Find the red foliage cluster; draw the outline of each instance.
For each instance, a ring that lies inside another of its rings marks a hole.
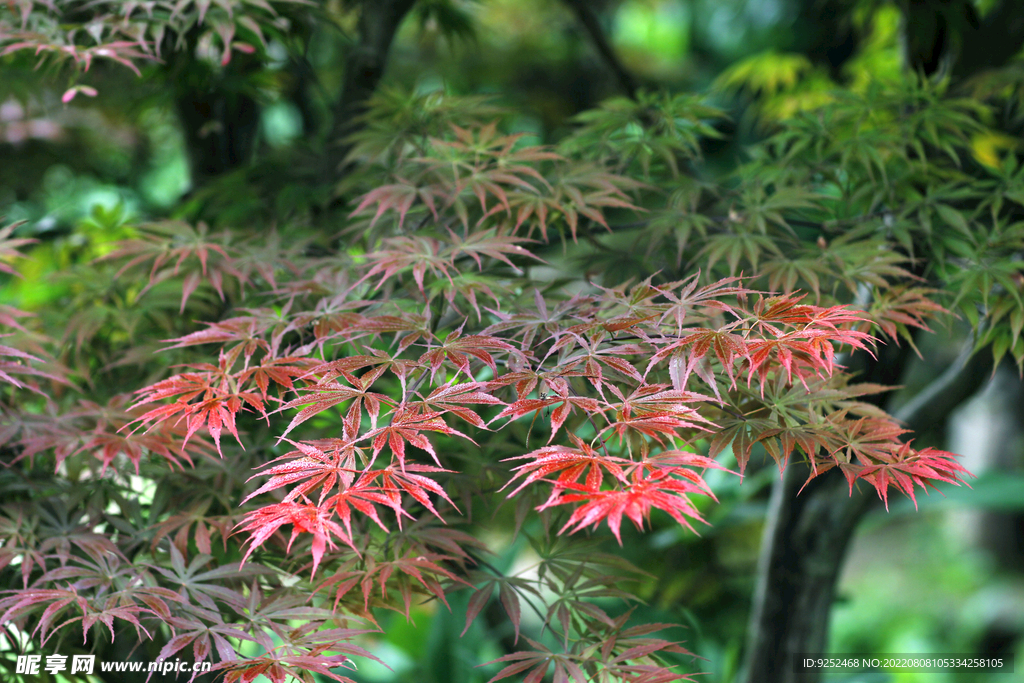
[[[810,478],[838,466],[851,484],[864,479],[885,500],[891,485],[909,496],[936,481],[961,482],[965,471],[949,452],[913,449],[892,419],[857,398],[880,388],[847,384],[836,350],[873,350],[866,314],[845,307],[811,305],[799,294],[773,295],[748,289],[737,276],[702,284],[698,273],[682,281],[606,286],[586,282],[564,294],[522,275],[537,259],[526,246],[559,223],[575,238],[581,216],[604,226],[607,207],[630,208],[629,181],[596,167],[561,168],[559,157],[544,148],[520,147],[488,125],[477,132],[455,127],[453,138],[430,140],[430,153],[406,159],[402,175],[365,193],[352,215],[392,220],[395,234],[378,240],[373,251],[259,267],[229,235],[173,222],[147,228],[106,258],[123,261],[122,274],[148,268],[149,286],[181,276],[181,308],[204,282],[222,298],[260,280],[279,305],[245,310],[170,341],[169,349],[216,346],[217,362],[197,362],[136,391],[134,405],[88,406],[22,432],[20,459],[53,447],[60,461],[77,452],[94,452],[106,468],[121,451],[137,466],[144,449],[174,464],[223,453],[225,431],[244,448],[246,412],[259,417],[293,448],[265,465],[242,518],[208,518],[201,509],[175,514],[157,527],[153,547],[172,534],[171,567],[138,568],[122,551],[86,529],[71,533],[58,567],[15,528],[4,531],[0,562],[21,558],[26,588],[0,600],[0,622],[21,618],[46,605],[36,629],[44,638],[56,628],[81,619],[84,628],[125,619],[143,633],[145,619],[156,618],[174,630],[163,657],[192,643],[198,660],[216,649],[229,679],[247,681],[262,673],[277,682],[296,669],[348,680],[329,671],[359,649],[349,643],[355,630],[330,628],[335,612],[261,594],[259,557],[268,547],[308,549],[310,577],[331,566],[317,588],[365,619],[396,590],[408,616],[414,592],[445,600],[450,589],[473,586],[467,629],[495,589],[519,637],[521,598],[539,592],[531,580],[480,573],[478,555],[484,548],[470,535],[423,521],[462,514],[446,484],[458,475],[444,450],[514,424],[543,433],[547,444],[531,451],[526,443],[491,469],[497,489],[528,503],[571,533],[605,524],[621,544],[623,517],[642,529],[656,509],[685,526],[703,519],[694,496],[715,497],[703,475],[730,445],[741,474],[758,442],[783,468],[797,450],[811,463]],[[549,562],[565,596],[552,603],[543,620],[561,624],[567,652],[555,653],[533,640],[534,651],[507,655],[495,681],[528,670],[527,681],[539,681],[553,665],[555,680],[586,682],[597,669],[636,683],[687,679],[658,663],[659,652],[685,652],[676,644],[649,636],[661,625],[626,627],[626,616],[613,618],[585,598],[618,594],[615,563],[594,554],[576,558],[571,572]],[[0,346],[0,379],[20,389],[26,378],[52,379],[30,354]],[[204,570],[212,558],[211,532],[226,539],[232,522],[248,543],[239,561]],[[268,654],[240,660],[227,638],[258,642]],[[923,324],[924,312],[905,296],[897,309],[906,324]],[[251,624],[262,618],[260,630],[239,627],[216,616],[221,605]],[[375,527],[389,534],[384,553],[367,551]],[[142,580],[119,585],[116,575],[137,570]],[[591,635],[569,647],[570,625]],[[199,554],[186,561],[191,526]],[[3,322],[16,328],[18,312],[8,312]],[[309,623],[298,630],[285,625],[298,617]],[[28,588],[34,566],[46,571]],[[82,616],[63,616],[76,605]]]

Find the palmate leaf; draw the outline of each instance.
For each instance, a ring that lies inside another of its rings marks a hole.
[[[709,446],[709,455],[712,459],[717,457],[725,448],[731,446],[732,453],[736,457],[741,478],[750,459],[752,448],[761,435],[776,427],[776,423],[764,418],[740,417],[726,417],[719,420],[719,429],[711,439]]]
[[[180,309],[183,313],[190,296],[203,280],[207,281],[224,301],[225,278],[231,277],[242,286],[248,282],[247,276],[233,266],[230,235],[225,231],[210,236],[208,226],[200,221],[195,227],[182,221],[164,221],[137,227],[140,237],[122,242],[115,251],[103,256],[101,260],[127,260],[118,272],[117,277],[147,262],[152,261],[149,273],[149,282],[143,289],[140,296],[158,283],[178,275],[185,266]]]
[[[382,245],[382,249],[366,255],[366,259],[373,265],[356,284],[360,283],[380,275],[373,289],[378,289],[390,279],[406,271],[411,271],[414,281],[422,294],[424,287],[425,278],[428,272],[437,278],[444,278],[450,283],[456,270],[450,256],[442,254],[445,244],[438,239],[422,236],[404,236],[387,238]]]
[[[289,680],[296,680],[310,683],[316,679],[312,678],[313,673],[340,683],[357,683],[352,679],[331,670],[338,668],[355,669],[347,655],[343,654],[328,655],[323,653],[333,648],[325,646],[298,654],[289,654],[284,650],[276,650],[270,654],[250,659],[238,659],[232,658],[219,664],[214,668],[226,671],[224,679],[226,683],[249,683],[261,677],[268,679],[273,683],[284,683]],[[377,659],[367,652],[367,656]]]
[[[621,546],[620,528],[623,515],[632,520],[638,529],[642,529],[644,520],[648,518],[652,509],[663,509],[677,522],[694,532],[686,517],[704,522],[703,518],[686,497],[687,493],[711,494],[701,478],[692,473],[682,478],[675,476],[685,471],[676,472],[672,469],[654,468],[644,468],[636,468],[629,480],[619,488],[610,490],[600,490],[584,484],[567,483],[556,488],[549,500],[537,509],[541,510],[560,505],[581,503],[560,531],[564,531],[572,527],[571,533],[591,525],[597,526],[605,520]]]
[[[574,363],[581,363],[588,379],[600,393],[604,380],[604,373],[602,366],[620,375],[642,382],[643,377],[633,364],[621,356],[644,356],[647,350],[642,345],[631,343],[621,344],[599,348],[606,341],[603,334],[592,335],[588,340],[573,332],[563,335],[562,339],[574,341],[581,350],[565,358],[562,363],[569,367],[574,367]],[[626,324],[625,329],[645,319],[629,318],[621,324]],[[606,329],[607,323],[602,323],[602,329]],[[616,331],[612,323],[610,332]],[[561,340],[553,345],[558,346]]]
[[[487,682],[492,683],[529,671],[522,679],[524,683],[541,683],[553,663],[555,667],[554,679],[560,683],[587,683],[590,679],[578,663],[579,657],[569,654],[555,653],[543,645],[531,639],[525,638],[534,650],[511,653],[498,658],[487,664],[511,662]]]
[[[37,533],[39,522],[37,518],[27,516],[25,509],[5,505],[0,516],[0,570],[5,569],[17,561],[20,565],[18,572],[21,576],[23,589],[28,589],[30,577],[36,569],[45,571],[47,564],[47,554],[38,547]]]
[[[277,412],[304,406],[291,421],[281,437],[282,439],[296,427],[320,413],[340,404],[351,400],[346,426],[348,438],[356,438],[363,409],[365,408],[375,430],[382,403],[393,407],[394,401],[386,395],[375,392],[368,392],[365,388],[348,386],[332,380],[301,389],[305,394],[284,404]]]
[[[517,272],[521,272],[519,268],[513,264],[509,257],[514,256],[529,258],[544,263],[541,259],[528,250],[520,245],[531,241],[524,238],[506,235],[496,231],[480,231],[461,236],[451,232],[452,245],[449,249],[449,254],[453,262],[462,257],[469,257],[476,263],[478,270],[483,270],[484,263],[481,257],[487,257],[501,262],[511,267]]]
[[[865,321],[863,315],[842,305],[825,308],[799,304],[802,294],[783,297],[762,298],[755,303],[752,330],[764,332],[766,337],[748,342],[748,386],[756,373],[763,392],[772,360],[785,371],[790,383],[794,374],[806,386],[810,375],[833,374],[835,351],[834,345],[844,345],[873,354],[871,346],[876,339],[865,332],[850,328]],[[786,330],[791,326],[797,329]]]
[[[633,683],[668,683],[672,681],[696,681],[691,676],[677,673],[660,661],[657,656],[668,653],[694,656],[676,643],[662,639],[650,637],[651,633],[670,626],[665,624],[653,624],[623,628],[630,615],[629,611],[623,616],[605,623],[595,619],[588,626],[587,637],[566,653],[556,653],[540,643],[526,637],[532,650],[512,653],[487,663],[508,662],[488,683],[492,683],[529,671],[522,679],[526,683],[540,683],[554,665],[553,680],[559,683],[588,683],[594,678],[584,671],[589,668],[599,671],[596,680],[621,680]]]
[[[29,390],[42,395],[47,395],[30,378],[41,378],[62,384],[69,384],[68,380],[55,373],[45,371],[30,364],[43,364],[43,359],[20,350],[4,345],[0,345],[0,382],[5,382],[16,388]],[[1,338],[10,335],[0,335]]]
[[[241,500],[243,504],[254,497],[286,485],[302,484],[291,489],[284,499],[286,503],[301,497],[309,497],[316,489],[320,489],[319,502],[323,501],[335,487],[346,489],[352,485],[357,475],[357,449],[351,442],[340,439],[333,439],[307,443],[283,439],[297,448],[267,464],[271,467],[249,479],[259,476],[271,476],[270,480]],[[280,460],[289,460],[283,464],[272,465]]]
[[[685,437],[680,431],[692,432],[697,431],[710,431],[710,428],[696,422],[681,419],[678,413],[647,414],[641,417],[623,418],[613,422],[599,432],[602,436],[608,431],[613,431],[619,439],[620,444],[628,444],[632,435],[642,435],[651,439],[663,447]],[[697,417],[701,422],[705,419]],[[697,416],[696,410],[693,415]]]
[[[610,229],[603,213],[606,208],[619,208],[634,211],[643,211],[640,207],[632,204],[626,191],[643,187],[642,183],[623,176],[608,172],[600,166],[577,165],[563,170],[551,181],[553,198],[551,204],[561,215],[569,229],[572,239],[576,241],[580,216],[587,218],[605,228]]]
[[[21,332],[26,332],[26,330],[19,321],[20,318],[34,317],[32,313],[19,310],[7,305],[0,304],[0,326],[12,328]]]
[[[93,60],[112,60],[140,75],[139,67],[161,57],[168,44],[183,50],[185,32],[201,33],[200,39],[215,50],[217,59],[223,67],[230,62],[233,50],[253,54],[257,45],[266,46],[261,26],[274,27],[278,19],[274,5],[309,4],[309,0],[157,0],[146,2],[111,0],[99,0],[84,7],[62,7],[62,3],[36,2],[40,7],[34,12],[32,0],[18,3],[21,9],[21,22],[5,27],[5,43],[0,43],[4,53],[30,49],[33,53],[55,51],[57,59],[72,59],[82,71],[88,71]],[[88,92],[93,89],[76,85],[64,95],[67,102],[77,90]],[[19,24],[21,31],[9,31]],[[84,33],[89,44],[82,45]]]
[[[126,395],[116,395],[104,406],[82,399],[76,407],[68,410],[51,423],[45,433],[23,434],[21,444],[24,448],[19,457],[29,457],[43,450],[53,449],[58,466],[68,458],[81,454],[90,454],[101,463],[101,475],[123,455],[133,465],[137,475],[144,454],[149,453],[164,458],[171,467],[183,468],[182,460],[191,465],[200,457],[210,457],[215,447],[202,437],[193,437],[186,440],[187,432],[186,426],[165,421],[158,423],[145,433],[126,432],[125,428],[145,413],[144,408],[125,408],[131,399]]]
[[[98,623],[106,626],[111,637],[115,635],[114,620],[126,621],[133,626],[139,641],[153,637],[139,619],[168,610],[165,600],[175,601],[177,597],[173,591],[155,586],[140,586],[112,592],[96,592],[88,587],[89,578],[76,582],[82,584],[82,589],[67,583],[65,588],[55,589],[30,587],[0,599],[0,623],[8,624],[13,620],[43,609],[30,637],[40,636],[42,645],[46,643],[52,635],[64,627],[81,621],[83,631],[83,641],[87,643],[89,630]],[[67,568],[69,577],[75,576],[73,568]],[[65,618],[61,623],[55,624],[58,619]],[[78,613],[70,617],[69,612]]]
[[[626,627],[632,615],[633,608],[608,623],[595,622],[589,642],[580,650],[586,659],[596,659],[608,676],[620,677],[625,680],[653,683],[676,681],[691,681],[699,680],[673,671],[671,667],[665,665],[661,658],[668,653],[687,656],[697,660],[696,655],[684,648],[679,643],[652,636],[656,632],[670,628],[680,628],[675,624],[653,623]]]
[[[207,328],[170,341],[175,343],[166,349],[184,348],[202,344],[217,343],[224,347],[228,366],[233,366],[238,357],[242,356],[246,368],[257,350],[263,350],[268,356],[271,352],[271,345],[262,337],[268,330],[272,321],[261,321],[253,317],[239,317],[215,323],[207,323]]]
[[[701,273],[699,271],[686,281],[671,283],[656,287],[651,286],[652,294],[656,292],[668,300],[670,304],[660,306],[663,310],[660,323],[664,324],[668,319],[675,322],[676,334],[681,334],[684,326],[697,315],[703,315],[707,309],[728,313],[737,318],[743,318],[742,314],[727,301],[722,301],[723,297],[743,296],[757,292],[736,285],[744,279],[740,277],[730,277],[699,287]],[[682,284],[680,291],[674,289]]]
[[[480,335],[461,336],[461,331],[454,331],[447,336],[440,346],[429,350],[418,359],[421,364],[429,364],[432,382],[443,363],[447,362],[471,378],[470,357],[476,358],[489,367],[494,375],[498,374],[496,364],[491,352],[502,352],[518,356],[522,355],[518,350],[503,340],[492,336]]]
[[[150,568],[158,575],[163,577],[174,589],[171,593],[177,600],[214,611],[218,609],[215,601],[220,601],[238,610],[245,603],[242,593],[221,583],[224,579],[244,579],[268,574],[269,570],[263,567],[251,565],[247,567],[234,563],[220,565],[210,569],[203,569],[215,558],[206,554],[200,554],[193,557],[186,564],[186,556],[174,545],[170,545],[170,567],[151,564]]]
[[[779,467],[780,471],[785,469],[791,455],[798,445],[811,463],[812,467],[816,467],[819,460],[818,454],[829,450],[835,443],[835,435],[823,426],[811,423],[779,428],[771,428],[757,434],[754,443],[761,443]]]
[[[827,418],[839,431],[838,446],[829,454],[833,461],[814,469],[808,481],[835,466],[840,468],[850,484],[851,492],[855,480],[862,479],[871,484],[888,507],[888,488],[894,487],[909,497],[916,504],[914,489],[915,484],[925,489],[935,488],[934,482],[943,481],[957,485],[966,484],[964,476],[973,476],[957,461],[958,455],[929,447],[919,451],[898,438],[908,432],[889,418],[863,417],[857,420],[845,419],[840,415]]]
[[[239,527],[250,533],[248,555],[284,525],[291,524],[293,529],[289,547],[298,535],[305,532],[313,534],[314,573],[326,548],[334,548],[332,538],[336,537],[358,553],[353,534],[352,521],[353,510],[370,519],[388,533],[375,507],[382,506],[392,509],[401,528],[403,517],[414,518],[403,508],[403,496],[408,496],[439,518],[439,514],[430,499],[430,494],[436,495],[457,510],[439,483],[423,475],[447,471],[439,468],[407,462],[402,469],[390,468],[358,472],[354,467],[355,449],[349,442],[320,442],[324,449],[308,444],[292,442],[303,456],[273,467],[262,474],[273,474],[268,482],[248,496],[246,500],[283,486],[298,484],[285,497],[282,503],[261,508],[248,514]],[[299,503],[317,488],[320,489],[319,503],[315,505]],[[336,513],[341,525],[332,519]]]
[[[436,388],[426,397],[419,401],[411,401],[411,405],[422,405],[425,413],[433,411],[453,414],[479,428],[486,428],[485,423],[476,412],[466,407],[467,404],[484,405],[505,405],[505,403],[486,391],[488,384],[475,382],[457,383],[453,381]]]
[[[557,488],[577,483],[580,477],[586,475],[586,485],[589,489],[598,490],[603,482],[605,471],[621,482],[626,483],[625,467],[632,463],[628,459],[609,455],[598,451],[574,435],[569,435],[575,446],[572,448],[560,445],[545,447],[524,455],[506,459],[506,461],[523,460],[531,461],[516,467],[512,470],[516,474],[501,488],[504,490],[519,478],[523,478],[519,485],[508,494],[507,498],[512,498],[524,488],[535,481],[543,480],[556,473],[560,473],[554,483]]]
[[[133,410],[150,403],[170,398],[176,399],[173,403],[163,404],[146,412],[121,429],[127,429],[131,424],[139,423],[139,428],[145,427],[147,432],[166,422],[180,423],[184,419],[186,432],[182,442],[183,449],[195,433],[205,427],[213,438],[217,451],[221,454],[220,436],[225,428],[243,448],[235,423],[236,414],[249,407],[269,419],[264,406],[263,398],[258,394],[239,386],[239,373],[231,373],[230,359],[221,351],[219,365],[199,364],[189,365],[197,372],[183,373],[136,391],[139,398],[128,410]]]
[[[471,585],[443,565],[455,557],[413,549],[397,556],[382,558],[369,555],[359,560],[345,562],[338,571],[318,585],[316,590],[329,589],[333,591],[335,607],[354,591],[358,591],[363,603],[352,607],[362,607],[362,617],[375,622],[369,609],[374,605],[401,612],[409,619],[414,594],[419,593],[438,599],[447,606],[445,591],[442,580],[465,586]],[[401,610],[392,605],[388,599],[388,588],[398,590],[402,603]]]
[[[841,438],[839,447],[835,449],[829,454],[839,462],[872,464],[889,456],[893,447],[902,445],[898,438],[910,431],[897,424],[893,419],[886,417],[863,417],[857,420],[847,419],[843,413],[826,416],[827,421],[835,426]]]
[[[348,538],[353,539],[352,522],[352,514],[354,510],[367,517],[383,530],[388,532],[377,512],[375,505],[384,505],[394,510],[400,525],[403,516],[412,516],[403,510],[401,498],[392,491],[382,491],[372,485],[372,480],[364,475],[352,485],[345,488],[325,501],[323,507],[328,510],[333,510],[341,520]]]
[[[718,398],[721,399],[717,383],[705,360],[712,350],[733,386],[736,384],[734,366],[737,360],[750,357],[749,344],[741,337],[727,330],[707,329],[698,329],[660,348],[651,358],[644,376],[649,374],[654,366],[668,359],[673,388],[677,391],[683,390],[691,373],[696,372],[712,389]]]
[[[602,410],[602,402],[592,398],[572,395],[560,395],[549,398],[529,399],[521,399],[507,406],[503,411],[493,418],[492,422],[504,418],[513,421],[531,413],[554,406],[549,415],[551,432],[548,442],[552,441],[570,414],[574,412],[577,408],[589,416],[600,414]]]
[[[499,135],[494,121],[475,130],[451,125],[455,140],[434,138],[430,141],[432,155],[413,160],[431,171],[432,175],[441,178],[451,189],[447,204],[462,219],[464,226],[468,227],[467,208],[461,195],[467,193],[476,198],[485,217],[503,208],[510,215],[509,192],[516,191],[533,194],[538,192],[537,185],[548,186],[547,181],[534,165],[538,162],[560,160],[559,156],[541,147],[524,147],[518,150],[512,149],[523,134]],[[489,205],[489,198],[497,200],[494,205]]]
[[[692,391],[674,389],[665,384],[643,383],[626,397],[614,386],[610,387],[620,400],[610,405],[624,418],[639,417],[669,413],[689,418],[693,413],[693,408],[687,404],[716,401],[712,397]]]
[[[200,500],[191,510],[172,515],[155,526],[150,547],[151,551],[158,547],[163,539],[172,535],[172,545],[183,554],[188,551],[190,537],[188,532],[193,531],[192,540],[201,554],[212,555],[212,539],[218,535],[222,542],[222,547],[226,552],[228,538],[237,520],[235,515],[207,515],[212,499]]]
[[[8,264],[11,261],[24,256],[20,251],[21,248],[37,242],[37,240],[28,238],[16,238],[10,237],[19,226],[26,224],[24,220],[0,228],[0,273],[5,273],[19,277],[21,276],[16,269]]]
[[[444,200],[445,188],[436,185],[418,186],[407,180],[398,178],[402,182],[377,187],[363,196],[358,206],[351,212],[350,217],[354,217],[373,205],[378,206],[370,224],[372,228],[387,210],[395,210],[398,214],[398,226],[401,230],[406,217],[413,205],[418,200],[428,207],[437,221],[437,204]]]
[[[273,359],[269,354],[262,358],[259,364],[245,367],[237,376],[239,383],[244,385],[250,382],[254,383],[264,401],[268,401],[268,393],[272,382],[281,389],[288,390],[295,390],[294,383],[296,379],[307,377],[318,364],[316,360],[299,356],[287,356]]]
[[[483,322],[483,313],[480,306],[480,299],[485,296],[491,299],[495,306],[500,306],[503,298],[511,295],[511,289],[507,286],[507,281],[488,274],[481,274],[469,272],[463,272],[453,277],[451,281],[435,280],[428,288],[427,296],[434,298],[435,292],[440,292],[454,312],[460,315],[464,313],[458,301],[460,297],[468,304],[475,314],[478,322]]]
[[[225,427],[241,446],[241,441],[235,425],[235,416],[244,406],[244,401],[252,402],[262,411],[262,402],[256,394],[233,395],[217,392],[210,392],[214,395],[202,399],[197,403],[189,403],[180,400],[168,405],[164,405],[149,411],[135,420],[150,429],[156,424],[176,417],[185,420],[186,434],[183,440],[182,449],[197,431],[205,426],[213,437],[218,453],[221,453],[220,436]],[[198,384],[204,391],[209,387],[202,383],[202,378],[196,380],[183,376],[178,377],[186,386],[185,391],[190,393]]]
[[[724,113],[701,102],[693,95],[682,95],[639,90],[634,99],[623,97],[609,99],[601,103],[598,108],[578,114],[574,119],[578,126],[575,132],[562,143],[564,147],[588,158],[595,158],[629,172],[633,163],[638,163],[645,177],[651,172],[651,161],[660,160],[675,179],[679,172],[677,160],[700,157],[700,137],[721,137],[707,121],[723,117]]]
[[[465,625],[460,637],[465,635],[476,618],[491,599],[494,588],[498,588],[500,602],[515,631],[515,642],[518,642],[522,614],[519,592],[529,593],[538,598],[542,598],[540,593],[529,579],[501,576],[499,577],[490,577],[477,587],[469,599]]]
[[[877,293],[872,299],[867,315],[878,328],[889,338],[899,343],[900,339],[906,340],[915,350],[911,329],[930,331],[926,321],[950,312],[931,299],[938,293],[934,289],[910,286],[898,286]]]
[[[387,371],[400,380],[404,395],[408,376],[415,370],[422,367],[418,361],[399,357],[401,350],[393,354],[377,348],[369,347],[364,349],[369,353],[343,357],[336,360],[312,365],[302,378],[316,378],[319,383],[328,382],[343,376],[351,385],[365,389],[368,388]],[[360,316],[351,320],[350,327],[358,327],[361,331],[368,328],[374,320]],[[358,378],[353,374],[366,368],[371,368]],[[411,329],[402,326],[401,330]]]
[[[231,638],[260,644],[260,639],[245,632],[239,624],[216,624],[210,625],[200,622],[192,622],[172,617],[166,621],[176,627],[176,632],[160,650],[159,657],[164,660],[192,644],[193,661],[200,662],[212,659],[211,655],[215,651],[222,661],[231,661],[237,658],[237,653],[228,638]]]
[[[827,332],[818,330],[806,330],[799,332],[792,332],[775,339],[753,341],[748,344],[749,356],[747,384],[757,375],[762,393],[771,371],[780,366],[785,373],[787,382],[792,383],[794,376],[807,388],[809,378],[825,374],[831,375],[834,366],[835,352],[833,345],[836,336],[841,336],[849,345],[865,350],[869,349],[861,339],[870,338],[866,335],[859,339],[848,332],[842,335],[832,335]]]
[[[238,525],[242,531],[250,533],[249,546],[242,560],[243,564],[253,552],[273,535],[278,529],[287,524],[292,525],[292,532],[288,544],[289,549],[300,533],[310,533],[313,537],[312,545],[313,567],[314,575],[326,550],[336,548],[333,539],[337,538],[355,549],[349,532],[331,519],[333,515],[332,510],[307,503],[288,502],[266,506],[248,514],[244,520]]]
[[[597,301],[592,297],[578,295],[560,302],[550,310],[541,291],[535,288],[534,293],[535,309],[518,308],[515,312],[508,313],[498,310],[486,309],[499,320],[484,330],[482,334],[508,333],[513,330],[519,330],[515,335],[520,341],[520,349],[525,352],[532,347],[538,335],[548,336],[566,327],[566,321],[577,315]]]
[[[928,447],[920,451],[912,448],[909,442],[896,449],[887,462],[881,462],[860,468],[856,478],[865,480],[873,485],[888,509],[887,493],[890,487],[894,487],[909,497],[917,508],[914,486],[919,486],[927,492],[929,488],[936,488],[933,482],[942,481],[958,485],[963,484],[969,486],[963,476],[973,476],[956,459],[960,455]]]
[[[405,444],[407,443],[429,453],[435,462],[440,467],[436,452],[428,438],[420,432],[429,431],[461,437],[475,444],[470,437],[450,427],[442,417],[444,413],[436,411],[430,412],[420,412],[416,407],[405,407],[401,405],[395,408],[388,425],[368,431],[361,439],[372,439],[373,459],[381,452],[386,444],[401,468],[404,469],[406,459]]]
[[[375,486],[389,501],[388,505],[394,510],[400,526],[403,515],[410,516],[402,508],[400,496],[405,493],[422,505],[436,517],[442,519],[430,500],[428,493],[432,493],[443,499],[458,512],[458,509],[438,483],[432,479],[419,473],[442,473],[450,471],[437,467],[407,462],[404,467],[399,468],[389,467],[378,470],[368,470],[362,474],[358,483],[364,487]]]

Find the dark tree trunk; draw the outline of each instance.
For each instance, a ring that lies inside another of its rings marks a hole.
[[[851,497],[845,477],[836,469],[817,477],[797,496],[809,473],[804,464],[791,464],[774,486],[764,536],[748,636],[751,644],[746,661],[747,681],[762,683],[811,683],[819,679],[814,673],[800,673],[797,668],[797,654],[823,653],[827,647],[827,627],[836,585],[850,541],[857,524],[869,507],[871,499],[864,491],[855,490]]]
[[[183,125],[189,156],[193,185],[200,186],[211,178],[245,165],[251,159],[259,124],[260,112],[258,104],[250,97],[242,93],[211,89],[206,91],[192,90],[181,94],[177,101],[178,114]]]
[[[203,186],[210,179],[248,164],[252,158],[259,127],[261,112],[259,105],[248,93],[252,91],[249,82],[250,76],[262,66],[255,56],[237,53],[227,67],[218,69],[194,57],[192,51],[198,39],[197,31],[193,30],[186,39],[189,49],[177,53],[170,65],[170,80],[174,85],[174,97],[176,112],[181,123],[186,144],[193,189]]]
[[[855,491],[851,498],[844,477],[833,471],[810,483],[798,497],[796,493],[806,478],[806,472],[791,466],[775,488],[764,535],[748,636],[743,682],[755,683],[818,683],[820,674],[796,671],[797,654],[826,651],[828,642],[829,614],[842,565],[858,521],[876,504],[874,495]],[[962,80],[986,68],[1000,67],[1021,50],[1024,33],[1024,0],[1005,0],[980,21],[968,0],[902,0],[907,67],[929,75],[939,71],[946,59],[953,63],[949,70],[955,80]],[[894,415],[915,433],[942,428],[951,412],[979,390],[993,369],[987,348],[972,357],[966,351],[959,360]],[[899,383],[907,358],[886,357],[883,352],[878,361],[861,366],[861,380],[891,385]],[[852,370],[866,359],[854,357]],[[811,3],[839,0],[807,0]]]

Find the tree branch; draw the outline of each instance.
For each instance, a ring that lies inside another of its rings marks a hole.
[[[942,425],[956,408],[979,391],[991,375],[993,368],[993,357],[987,348],[977,353],[973,352],[974,336],[970,338],[954,363],[898,410],[893,413],[894,417],[916,433],[927,431]]]
[[[614,73],[620,85],[630,98],[635,99],[638,88],[637,82],[633,75],[629,72],[619,59],[604,33],[599,20],[591,4],[592,0],[564,0],[573,10],[592,40],[597,51]]]
[[[837,469],[815,478],[796,496],[807,475],[806,468],[792,464],[773,488],[758,567],[758,575],[749,625],[744,680],[750,683],[818,683],[819,673],[797,671],[797,654],[823,652],[827,646],[829,619],[836,586],[852,536],[860,520],[876,503],[876,499],[856,487],[850,496],[845,478]],[[893,415],[917,433],[942,425],[953,411],[982,387],[991,370],[991,356],[986,349],[972,355],[973,338],[954,364]]]
[[[394,36],[405,17],[417,0],[364,0],[359,22],[359,43],[353,48],[346,61],[341,95],[333,109],[334,120],[330,141],[333,145],[328,157],[332,172],[340,175],[344,173],[342,165],[352,145],[344,140],[363,126],[360,116],[366,111],[366,104],[376,89],[383,75]]]
[[[960,79],[968,77],[983,70],[1002,66],[1020,52],[1024,37],[1024,0],[1002,0],[998,7],[992,10],[979,23],[967,22],[962,34],[962,42],[957,60],[952,69],[955,78]]]

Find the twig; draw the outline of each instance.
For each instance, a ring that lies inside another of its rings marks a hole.
[[[598,52],[614,73],[621,86],[631,99],[636,99],[638,85],[635,78],[625,67],[619,59],[604,33],[599,20],[591,4],[592,0],[564,0],[568,6],[572,8],[592,40]]]

